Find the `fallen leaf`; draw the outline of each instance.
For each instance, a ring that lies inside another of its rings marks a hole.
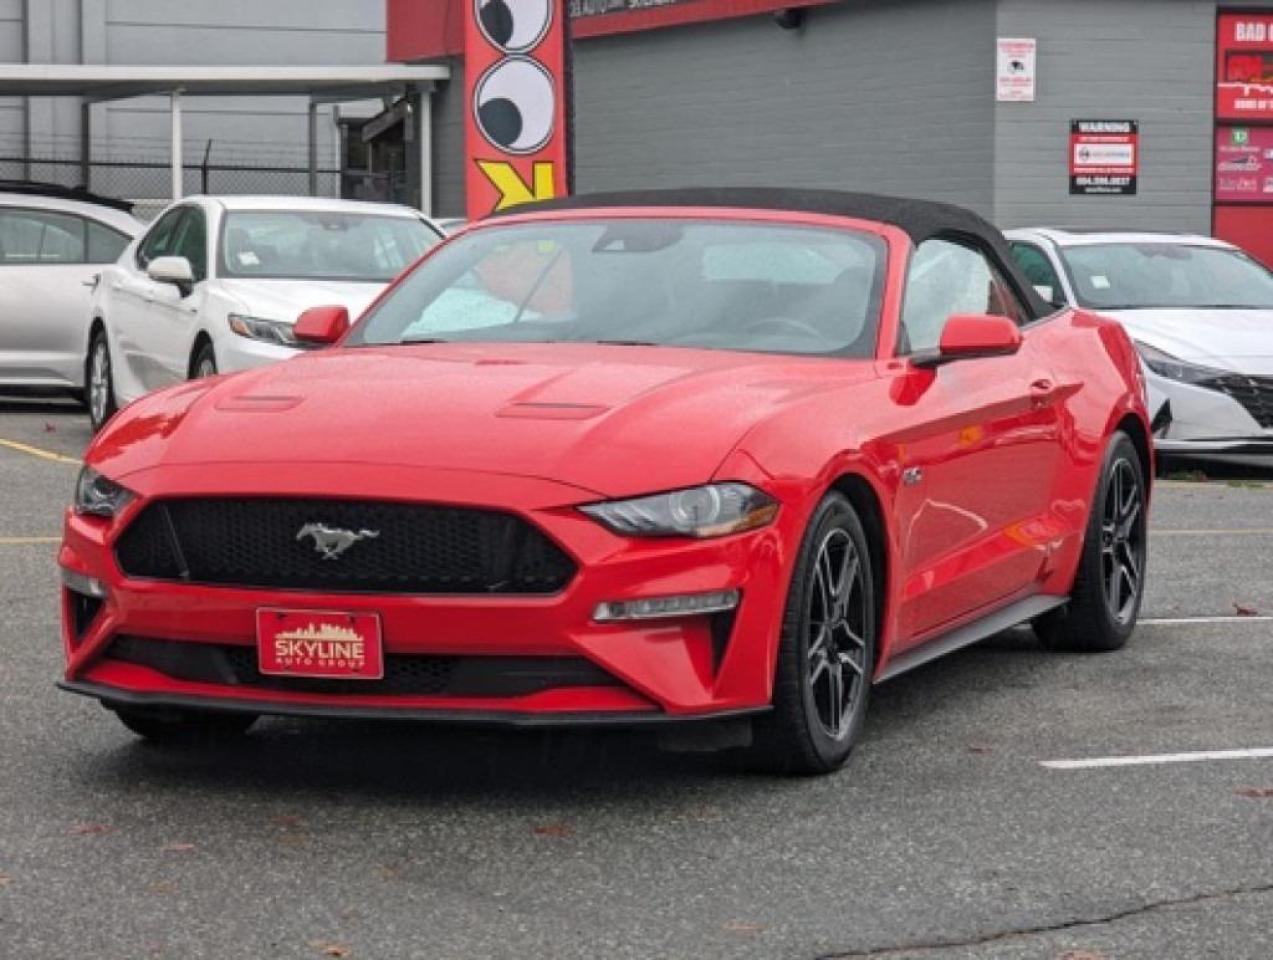
[[[44,424],[44,431],[47,433],[56,433],[56,427],[52,423],[46,422]]]
[[[1108,960],[1107,956],[1097,951],[1075,950],[1077,951],[1068,951],[1058,957],[1058,960]]]
[[[304,825],[304,821],[299,815],[284,814],[271,818],[271,822],[277,826],[288,828],[300,827]]]
[[[1273,788],[1241,788],[1234,791],[1237,795],[1245,798],[1256,799],[1273,799]]]
[[[571,835],[572,831],[570,827],[562,824],[551,824],[547,825],[536,826],[532,829],[536,835],[550,837],[566,837]]]
[[[1251,617],[1258,616],[1259,614],[1257,609],[1245,606],[1241,604],[1236,603],[1234,604],[1235,614],[1240,617]]]
[[[990,747],[978,744],[969,744],[966,751],[973,754],[987,754],[991,752],[991,748]]]
[[[4,887],[9,885],[12,881],[11,877],[6,875],[0,874],[0,887]]]
[[[345,958],[350,956],[350,952],[348,948],[337,944],[315,941],[310,944],[324,956],[335,958]]]
[[[75,835],[97,835],[109,833],[114,831],[115,827],[105,824],[79,824],[72,827],[69,832]]]
[[[738,920],[730,920],[722,924],[722,929],[729,932],[742,933],[755,933],[763,931],[765,929],[763,925],[758,923]]]
[[[172,881],[161,881],[150,884],[149,889],[152,893],[164,895],[172,894],[178,892],[178,885]]]
[[[196,844],[190,843],[179,842],[177,843],[170,843],[163,845],[162,850],[165,852],[186,852],[196,850]]]

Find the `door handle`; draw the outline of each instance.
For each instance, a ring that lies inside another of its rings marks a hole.
[[[1031,382],[1029,390],[1032,407],[1039,409],[1049,406],[1055,399],[1057,392],[1057,386],[1049,378],[1040,378]]]

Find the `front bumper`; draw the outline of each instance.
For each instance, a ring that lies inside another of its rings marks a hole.
[[[1147,376],[1156,451],[1161,455],[1207,459],[1267,466],[1273,465],[1273,428],[1265,428],[1242,403],[1220,391],[1201,386],[1173,381],[1148,372]]]
[[[306,351],[251,339],[227,331],[215,346],[219,372],[224,373],[242,372],[289,359]]]
[[[115,522],[68,514],[59,562],[64,571],[62,632],[67,665],[63,688],[114,704],[229,710],[305,716],[394,717],[521,724],[649,722],[734,715],[767,708],[790,553],[783,546],[796,519],[786,510],[766,529],[713,541],[631,540],[615,536],[577,511],[574,505],[597,497],[548,481],[401,468],[300,465],[269,467],[226,464],[213,469],[169,466],[120,479],[141,496]],[[205,496],[322,496],[314,476],[338,478],[340,491],[357,490],[360,500],[420,500],[424,490],[430,502],[508,510],[535,524],[572,556],[579,572],[558,594],[479,596],[329,593],[133,580],[122,574],[113,547],[128,523],[154,498]],[[226,650],[254,658],[256,611],[263,607],[379,614],[386,657],[416,664],[415,658],[446,658],[471,666],[515,658],[543,658],[545,663],[587,663],[605,679],[494,695],[489,689],[387,689],[363,692],[358,681],[312,682],[285,689],[261,685],[250,675],[201,674],[118,653],[124,643],[154,642],[182,652]],[[733,613],[597,624],[592,613],[603,602],[737,590],[742,598]],[[104,598],[87,597],[85,577],[99,585]]]

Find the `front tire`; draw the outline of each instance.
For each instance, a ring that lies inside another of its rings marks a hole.
[[[86,394],[92,433],[98,433],[118,410],[113,382],[113,372],[109,344],[104,330],[98,329],[93,333],[86,362]]]
[[[212,744],[234,739],[245,734],[258,718],[254,713],[206,712],[178,710],[151,710],[120,705],[110,707],[124,726],[139,737],[157,744],[191,745]]]
[[[218,369],[213,346],[210,341],[204,340],[195,351],[190,366],[190,379],[195,380],[218,375]]]
[[[1146,564],[1147,504],[1144,466],[1135,446],[1127,434],[1119,430],[1111,440],[1105,456],[1098,489],[1091,510],[1078,572],[1068,605],[1038,618],[1032,625],[1043,646],[1057,651],[1100,652],[1122,649],[1134,631],[1143,597]]]
[[[836,492],[822,499],[807,528],[789,590],[780,639],[772,711],[756,722],[751,756],[756,765],[769,772],[804,775],[829,773],[845,765],[862,731],[874,668],[876,596],[865,530],[851,502]]]

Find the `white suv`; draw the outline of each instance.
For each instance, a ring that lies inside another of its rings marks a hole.
[[[92,331],[88,354],[90,416],[95,431],[101,428],[117,408],[147,392],[188,379],[246,369],[290,357],[299,349],[291,330],[301,312],[317,305],[344,305],[356,317],[392,279],[441,238],[442,232],[419,212],[403,206],[339,200],[286,197],[191,197],[168,207],[114,265],[103,271],[92,304]]]
[[[143,226],[130,215],[130,204],[97,196],[80,189],[44,184],[0,181],[0,387],[59,388],[80,396],[85,385],[85,360],[89,339],[90,286],[103,265],[113,262]]]

